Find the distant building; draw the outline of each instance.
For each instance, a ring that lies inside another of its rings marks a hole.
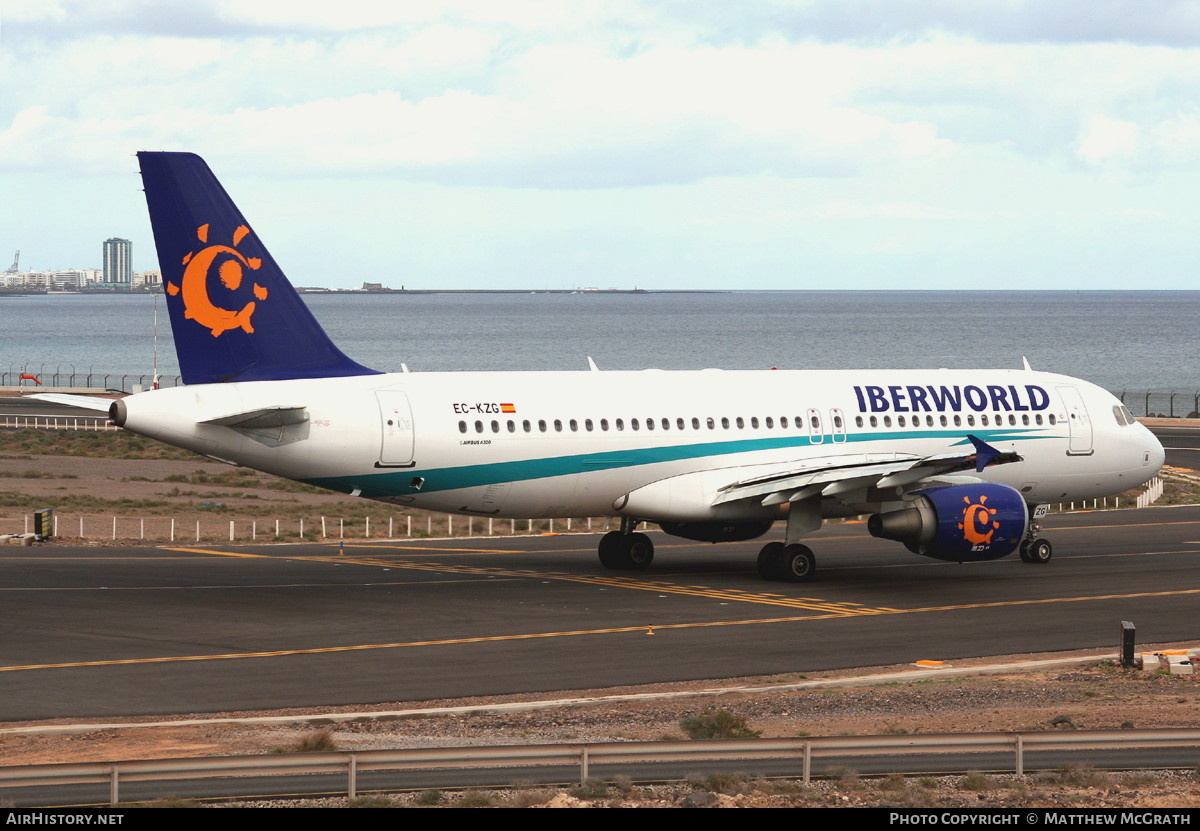
[[[161,273],[155,270],[136,273],[134,273],[133,278],[134,285],[148,289],[152,289],[156,288],[161,289],[162,285]]]
[[[132,281],[132,244],[129,240],[117,238],[110,238],[103,243],[103,282],[106,287],[115,288],[119,287],[130,288]]]

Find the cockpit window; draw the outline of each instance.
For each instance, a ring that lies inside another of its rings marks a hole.
[[[1113,409],[1114,417],[1121,426],[1134,424],[1135,420],[1129,410],[1124,405],[1114,405]]]

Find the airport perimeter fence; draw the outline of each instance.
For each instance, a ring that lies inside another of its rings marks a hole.
[[[69,371],[64,371],[62,365],[51,366],[45,363],[37,365],[22,365],[10,364],[6,370],[0,372],[0,388],[7,388],[29,393],[45,388],[132,393],[136,390],[147,390],[152,388],[155,376],[151,374],[126,373],[111,371],[95,371],[92,367],[85,371],[76,371],[73,366]],[[160,387],[182,386],[181,376],[161,376],[157,377]]]
[[[199,544],[238,543],[372,541],[550,535],[605,532],[619,527],[619,520],[607,517],[587,518],[557,518],[535,520],[468,517],[424,511],[419,513],[382,517],[343,517],[321,516],[282,519],[213,517],[209,518],[54,513],[52,520],[53,536],[97,542],[147,541],[157,543]],[[0,535],[26,536],[35,532],[36,522],[32,512],[22,515],[0,516]]]
[[[228,518],[228,514],[209,517],[132,516],[128,515],[53,513],[52,522],[53,537],[102,543],[137,542],[197,544],[296,542],[383,541],[602,533],[620,528],[620,518],[602,517],[549,518],[537,520],[463,516],[426,511],[379,517],[345,517],[323,516],[279,518]],[[1157,477],[1148,484],[1146,491],[1135,498],[1121,496],[1047,505],[1050,513],[1150,507],[1163,493],[1162,480]],[[32,513],[0,517],[0,536],[34,534],[36,521]],[[861,525],[861,519],[829,520]],[[646,530],[658,530],[651,524]]]
[[[1200,418],[1200,390],[1184,391],[1140,390],[1134,391],[1125,390],[1115,394],[1135,417],[1190,418]]]

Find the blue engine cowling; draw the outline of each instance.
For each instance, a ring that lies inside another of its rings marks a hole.
[[[957,562],[990,560],[1003,557],[1018,547],[1024,537],[1029,521],[1028,506],[1019,492],[1005,485],[983,483],[976,485],[959,485],[931,488],[916,492],[911,507],[883,514],[872,515],[868,520],[868,529],[873,536],[902,542],[914,553],[942,560]]]

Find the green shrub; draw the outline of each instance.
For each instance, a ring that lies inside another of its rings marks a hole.
[[[700,712],[680,719],[679,724],[681,728],[689,738],[694,740],[756,738],[760,736],[761,732],[749,728],[745,719],[726,710],[707,707]]]

